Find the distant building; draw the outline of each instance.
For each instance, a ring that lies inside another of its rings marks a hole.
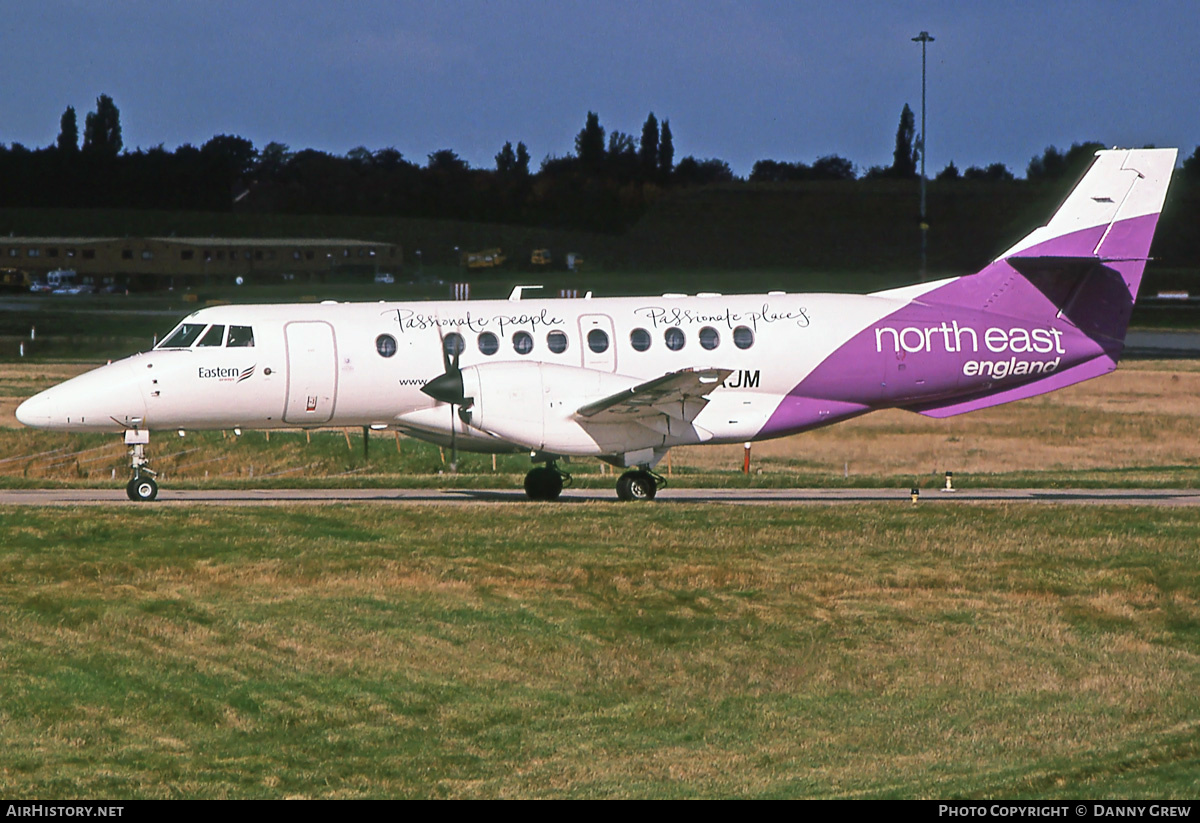
[[[38,280],[55,269],[75,269],[80,282],[138,290],[233,283],[240,276],[246,283],[263,284],[294,279],[316,280],[372,278],[376,273],[400,271],[403,261],[400,246],[389,243],[341,239],[188,238],[182,237],[0,237],[0,267],[24,270]]]

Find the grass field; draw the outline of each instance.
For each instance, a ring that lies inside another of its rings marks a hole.
[[[0,597],[0,794],[11,798],[134,797],[1125,797],[1194,798],[1200,790],[1200,576],[1195,561],[1200,511],[1026,506],[646,507],[593,504],[235,509],[4,510]]]

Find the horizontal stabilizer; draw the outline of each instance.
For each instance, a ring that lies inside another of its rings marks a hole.
[[[667,374],[581,407],[576,414],[590,422],[602,423],[635,421],[640,418],[669,414],[691,420],[707,403],[707,395],[722,384],[733,371],[728,369],[689,369]],[[677,408],[683,414],[674,414]]]
[[[1097,266],[1116,261],[1089,256],[1078,257],[1068,256],[1015,256],[1007,259],[1008,263],[1021,274],[1029,278],[1057,276],[1077,277],[1087,273]]]

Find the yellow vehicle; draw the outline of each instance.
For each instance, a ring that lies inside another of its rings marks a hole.
[[[13,268],[0,268],[0,291],[29,291],[33,284],[33,280],[28,273],[22,270]]]
[[[493,248],[475,252],[461,252],[460,257],[460,265],[469,269],[477,269],[498,267],[504,263],[506,259],[500,248]]]
[[[532,266],[549,266],[552,262],[552,257],[549,249],[536,249],[532,251],[531,260]]]

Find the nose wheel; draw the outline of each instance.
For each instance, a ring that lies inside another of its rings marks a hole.
[[[135,501],[150,501],[156,498],[158,491],[158,486],[155,480],[148,476],[140,477],[135,476],[127,485],[126,489],[129,499]]]
[[[158,493],[158,485],[154,479],[155,472],[147,465],[148,461],[145,454],[145,448],[149,441],[149,432],[145,430],[133,429],[125,431],[124,442],[130,447],[130,464],[132,476],[126,487],[127,496],[134,501],[150,501],[155,499]]]

